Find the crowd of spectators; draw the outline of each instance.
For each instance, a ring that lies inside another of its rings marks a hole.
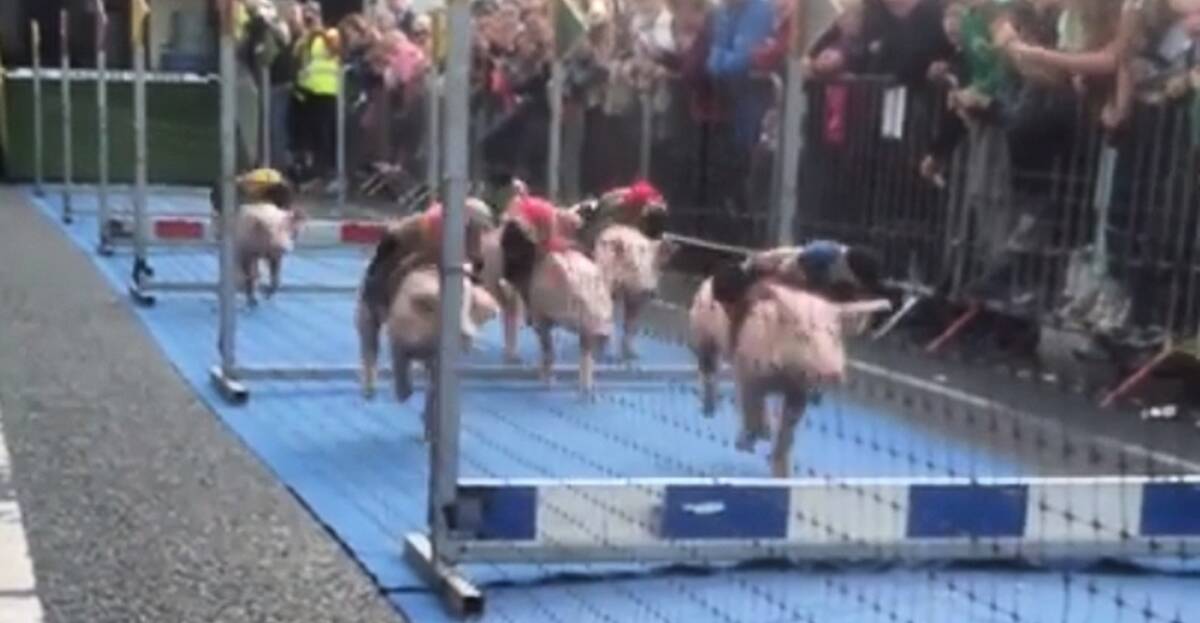
[[[828,182],[856,171],[826,151],[863,126],[878,134],[879,110],[867,117],[838,84],[858,78],[904,88],[906,127],[921,135],[904,137],[921,152],[893,163],[947,204],[937,189],[958,178],[955,202],[972,223],[972,295],[1020,300],[1025,293],[1006,289],[1020,253],[1047,243],[1064,206],[1051,171],[1081,143],[1081,128],[1100,127],[1114,146],[1146,138],[1129,129],[1138,107],[1190,108],[1200,18],[1197,0],[832,0],[834,17],[801,53],[809,105],[801,178],[801,230],[830,215],[843,217],[881,199],[865,197],[878,180],[853,179],[853,189],[829,193],[805,184],[816,170]],[[782,96],[778,85],[785,72],[795,22],[811,25],[813,8],[796,20],[796,0],[473,0],[472,174],[486,180],[518,175],[537,190],[546,190],[553,61],[562,60],[563,126],[559,197],[569,200],[601,192],[637,178],[641,114],[647,106],[653,119],[652,179],[692,225],[709,223],[699,234],[733,243],[760,243],[765,214]],[[318,4],[243,0],[247,10],[242,36],[243,79],[269,91],[272,104],[271,162],[299,180],[328,184],[332,178],[335,107],[320,78],[325,54],[347,71],[351,182],[361,186],[384,178],[395,193],[422,179],[428,75],[444,63],[444,22],[439,12],[415,12],[407,0],[379,0],[370,10],[327,25]],[[1139,172],[1130,149],[1121,149],[1104,242],[1113,256],[1145,254],[1149,228],[1194,231],[1194,210],[1134,205],[1179,196],[1167,190],[1137,201],[1129,190]],[[563,11],[578,12],[581,34],[564,42]],[[872,207],[870,229],[888,229],[889,209]],[[1149,276],[1144,270],[1116,278],[1129,293]],[[260,67],[269,67],[269,85],[262,85]],[[1173,127],[1170,135],[1192,135],[1186,127]],[[1191,254],[1190,240],[1177,250]]]

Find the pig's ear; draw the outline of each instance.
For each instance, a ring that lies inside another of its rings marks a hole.
[[[883,262],[881,257],[875,250],[859,245],[854,245],[847,248],[845,255],[846,264],[858,282],[859,286],[869,292],[876,293],[881,290],[883,275]]]
[[[665,209],[649,209],[644,213],[643,222],[643,233],[648,237],[655,240],[660,240],[667,229],[667,213]]]
[[[754,284],[755,278],[752,268],[744,263],[728,263],[719,267],[713,274],[712,290],[714,299],[725,304],[733,304],[742,299]]]

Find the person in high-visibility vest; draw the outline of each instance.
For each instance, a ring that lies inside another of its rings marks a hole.
[[[325,177],[333,171],[336,143],[337,97],[341,67],[341,36],[335,28],[325,28],[321,18],[319,4],[309,3],[305,8],[307,18],[314,27],[298,46],[299,60],[299,70],[296,81],[296,95],[301,107],[300,134],[295,137],[303,165],[309,168],[307,177]]]

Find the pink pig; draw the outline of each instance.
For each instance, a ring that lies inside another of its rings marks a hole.
[[[405,402],[413,392],[411,377],[411,364],[413,360],[422,361],[430,374],[430,388],[435,386],[437,378],[437,353],[440,311],[440,278],[438,268],[432,265],[425,265],[409,273],[404,279],[391,305],[387,321],[387,328],[393,362],[393,377],[396,396],[399,401]],[[499,311],[499,305],[486,289],[476,286],[464,277],[463,303],[460,319],[464,345],[469,347],[481,327],[496,317]],[[373,395],[375,361],[364,358],[364,381],[367,396]],[[426,391],[425,417],[427,426],[437,406],[434,392]],[[359,304],[358,323],[367,320],[363,306]]]
[[[656,294],[662,270],[674,251],[674,245],[649,238],[639,230],[627,225],[615,224],[603,229],[595,243],[594,258],[615,301],[623,310],[621,357],[626,360],[636,359],[637,355],[633,346],[633,340],[638,328],[638,320],[644,307]]]
[[[788,477],[791,470],[791,453],[795,429],[803,414],[811,392],[821,386],[841,384],[846,377],[846,359],[843,338],[860,330],[862,315],[889,309],[888,301],[872,301],[836,304],[809,292],[769,280],[765,280],[753,286],[747,294],[745,317],[737,334],[731,357],[741,405],[742,423],[736,446],[742,451],[752,451],[756,440],[768,438],[769,428],[766,416],[766,402],[769,394],[783,394],[783,407],[770,458],[773,476]]]
[[[234,261],[240,273],[241,283],[249,304],[257,305],[255,293],[257,285],[259,263],[264,260],[268,263],[269,281],[264,293],[268,299],[279,288],[282,258],[294,248],[294,242],[305,219],[304,214],[297,209],[285,210],[271,203],[254,203],[241,206],[234,226]]]
[[[702,282],[693,299],[689,312],[689,346],[697,359],[699,376],[702,393],[702,403],[704,416],[710,417],[716,413],[718,395],[716,376],[719,370],[721,361],[729,358],[729,343],[730,321],[723,307],[714,299],[712,291],[712,279],[709,278]]]

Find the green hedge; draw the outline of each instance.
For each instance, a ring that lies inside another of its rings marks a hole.
[[[219,91],[216,83],[149,83],[147,87],[148,176],[150,184],[189,185],[207,185],[219,176]],[[33,83],[28,79],[10,79],[6,80],[8,138],[8,176],[11,181],[30,181],[34,178]],[[98,147],[98,116],[95,82],[77,81],[71,84],[74,150],[73,175],[75,182],[90,183],[97,181]],[[115,80],[108,86],[110,154],[110,180],[114,183],[132,183],[134,172],[134,151],[132,82]],[[43,174],[46,181],[54,182],[62,179],[61,87],[58,80],[47,80],[42,83],[44,138]]]

